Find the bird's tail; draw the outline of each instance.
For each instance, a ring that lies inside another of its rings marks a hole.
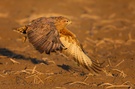
[[[26,26],[22,26],[24,27],[15,28],[12,30],[21,34],[25,34],[26,35],[27,29],[27,27]],[[23,35],[22,41],[25,42],[27,40],[27,36],[24,36]]]
[[[26,34],[27,28],[26,26],[22,26],[24,27],[15,28],[12,30],[22,34]]]

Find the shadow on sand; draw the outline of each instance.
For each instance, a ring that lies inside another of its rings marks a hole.
[[[48,61],[40,60],[36,58],[28,57],[25,56],[21,54],[18,54],[6,48],[0,48],[0,56],[5,56],[9,58],[11,58],[23,60],[29,60],[33,63],[36,64],[43,63],[47,65],[49,64]],[[64,65],[56,65],[59,67],[67,71],[68,71],[72,68],[68,65],[62,64]]]
[[[41,63],[48,64],[46,61],[40,60],[36,58],[27,57],[21,54],[14,53],[14,52],[6,48],[0,48],[0,54],[1,56],[5,56],[9,58],[13,58],[23,60],[30,60],[32,63],[37,64]]]

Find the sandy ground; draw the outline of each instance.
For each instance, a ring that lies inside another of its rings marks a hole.
[[[135,0],[21,0],[1,0],[0,3],[0,89],[135,89],[135,27]],[[28,41],[22,42],[23,35],[21,35],[11,30],[14,28],[21,26],[36,18],[43,16],[49,17],[50,16],[61,16],[59,15],[67,17],[72,20],[72,24],[67,27],[76,34],[79,40],[82,44],[85,50],[88,54],[92,58],[99,61],[104,63],[104,72],[103,72],[96,76],[92,76],[87,70],[81,67],[77,66],[75,62],[67,59],[57,54],[53,53],[50,55],[42,54],[38,53]]]

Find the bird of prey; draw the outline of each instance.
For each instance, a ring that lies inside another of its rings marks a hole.
[[[102,70],[102,67],[95,61],[91,59],[90,58],[84,51],[80,43],[77,39],[76,35],[74,34],[69,30],[68,30],[66,26],[70,24],[71,22],[68,18],[61,16],[57,16],[59,17],[41,17],[34,20],[29,23],[29,24],[22,27],[16,29],[16,31],[18,31],[22,33],[27,35],[29,41],[40,53],[44,53],[49,54],[52,52],[54,52],[58,51],[66,55],[67,56],[71,56],[74,61],[78,63],[77,64],[82,66],[90,71],[94,71],[92,72],[97,73]]]

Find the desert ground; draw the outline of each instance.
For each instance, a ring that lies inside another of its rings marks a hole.
[[[0,89],[135,89],[135,0],[1,0],[0,3]],[[103,69],[104,70],[97,75],[94,75],[90,72],[82,67],[77,65],[72,59],[66,58],[57,53],[52,53],[49,55],[44,54],[46,53],[41,54],[28,42],[30,41],[23,42],[24,35],[17,33],[13,29],[24,25],[29,23],[30,21],[39,17],[49,17],[51,16],[64,16],[70,19],[73,22],[67,28],[74,33],[75,33],[87,54],[94,60],[99,61],[97,62],[102,63]]]

